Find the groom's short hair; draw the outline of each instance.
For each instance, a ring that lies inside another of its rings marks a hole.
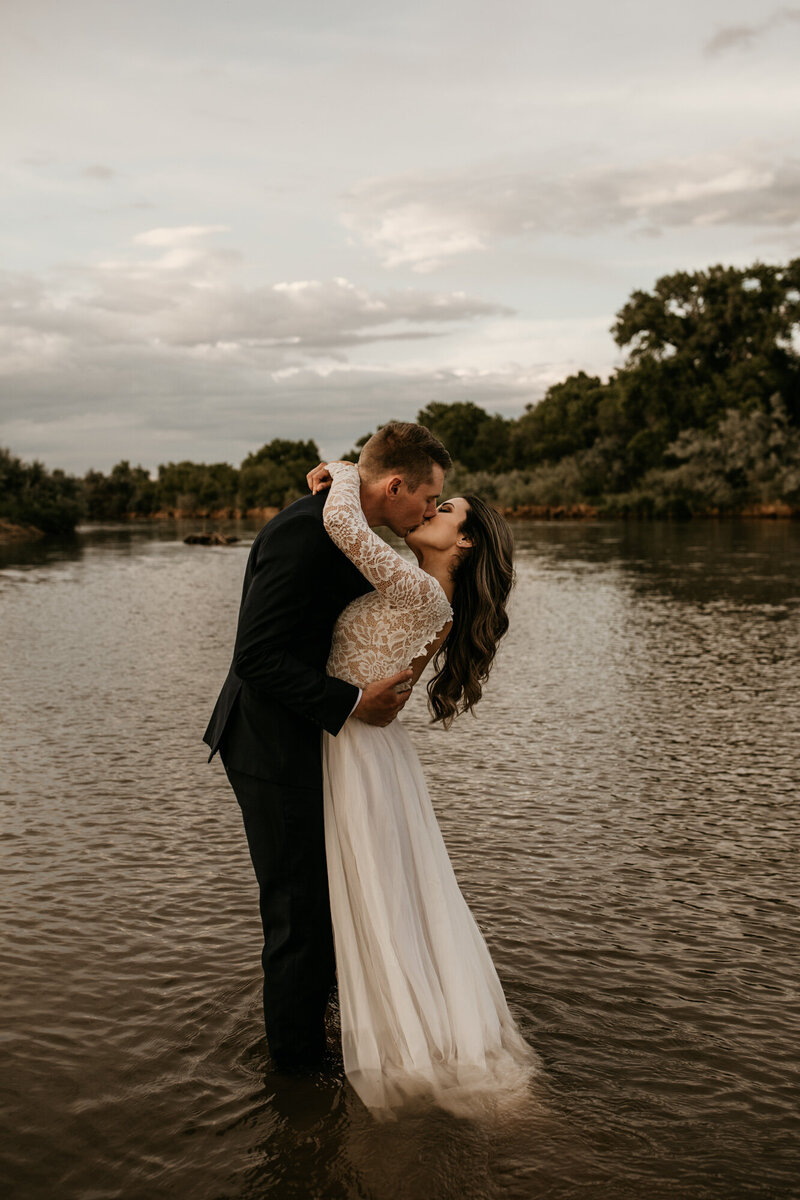
[[[446,471],[453,465],[447,449],[425,426],[413,423],[392,421],[383,426],[364,444],[359,457],[359,469],[368,480],[375,480],[391,473],[401,475],[412,492],[431,478],[434,463]]]

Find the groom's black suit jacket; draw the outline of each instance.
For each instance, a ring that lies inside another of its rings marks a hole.
[[[228,768],[274,782],[309,787],[321,787],[320,729],[337,734],[357,701],[358,690],[353,684],[325,675],[334,624],[342,609],[352,600],[372,588],[327,536],[321,516],[327,492],[301,498],[277,515],[256,535],[246,568],[233,660],[203,739],[211,748],[210,760],[219,748]]]

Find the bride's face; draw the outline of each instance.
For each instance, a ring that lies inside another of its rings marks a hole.
[[[444,551],[456,548],[460,543],[469,544],[460,531],[460,527],[465,521],[470,506],[463,497],[456,497],[440,504],[434,515],[412,530],[405,537],[406,544],[413,549],[434,549]]]

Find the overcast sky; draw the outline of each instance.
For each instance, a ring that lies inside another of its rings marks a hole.
[[[273,436],[316,439],[326,457],[337,456],[382,420],[413,417],[430,400],[468,399],[511,416],[578,368],[605,375],[621,361],[608,328],[633,287],[649,288],[661,274],[718,263],[784,262],[800,253],[800,9],[752,0],[510,2],[462,0],[266,0],[3,0],[0,18],[0,97],[3,139],[0,238],[0,441],[18,455],[77,472],[127,459],[150,468],[176,459],[235,462]]]

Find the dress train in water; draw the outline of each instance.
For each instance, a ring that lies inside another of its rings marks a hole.
[[[344,1064],[347,1076],[365,1104],[378,1115],[392,1115],[392,1110],[414,1098],[428,1098],[460,1115],[479,1115],[520,1103],[539,1059],[520,1035],[508,1009],[489,951],[459,888],[430,799],[417,754],[400,720],[380,729],[352,719],[335,738],[323,734],[326,848],[339,989]]]

